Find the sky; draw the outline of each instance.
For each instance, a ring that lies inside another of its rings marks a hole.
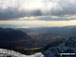
[[[56,27],[56,26],[58,27],[63,26],[76,25],[76,0],[0,0],[0,27],[11,28],[29,28],[34,27],[32,28],[39,27]]]

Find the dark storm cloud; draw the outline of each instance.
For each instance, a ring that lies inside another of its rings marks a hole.
[[[30,15],[35,16],[41,16],[42,15],[40,11],[41,10],[36,10],[32,11],[28,12],[30,11],[20,11],[16,8],[9,8],[7,9],[3,10],[5,11],[0,12],[0,20],[9,20],[19,18],[27,16],[32,16]]]
[[[24,14],[26,14],[24,12],[20,12],[18,9],[14,8],[7,8],[9,9],[4,9],[4,10],[0,12],[0,20],[5,20],[9,19],[18,18],[25,16]]]

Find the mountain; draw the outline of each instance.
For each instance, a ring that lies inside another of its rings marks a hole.
[[[26,33],[19,30],[12,29],[10,28],[4,29],[0,28],[0,40],[10,40],[10,41],[13,40],[11,41],[15,40],[19,40],[24,39],[28,40],[33,39],[26,34]],[[8,38],[9,39],[7,39],[7,38]]]
[[[24,32],[19,30],[9,28],[5,29],[4,28],[0,28],[0,48],[8,49],[13,50],[19,51],[19,52],[27,54],[26,53],[24,50],[26,48],[33,47],[33,46],[35,42],[31,37]]]
[[[51,43],[49,44],[45,47],[43,52],[41,53],[43,53],[45,57],[60,57],[60,53],[75,53],[75,55],[72,57],[76,57],[76,41],[76,37],[70,37],[69,39],[64,41],[65,42],[58,44],[60,45],[56,45],[59,41],[55,43]],[[68,57],[67,55],[66,57]]]

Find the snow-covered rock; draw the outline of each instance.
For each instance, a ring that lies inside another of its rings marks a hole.
[[[11,50],[4,49],[0,49],[0,57],[6,56],[17,57],[44,57],[44,55],[40,52],[33,55],[25,55],[15,51]]]
[[[60,57],[60,54],[63,53],[75,53],[76,54],[76,37],[72,37],[70,38],[62,43],[62,44],[57,45],[59,46],[50,47],[44,51],[43,52],[45,56],[46,57],[58,57],[56,56]],[[76,57],[76,55],[74,55],[74,57]],[[67,55],[66,57],[68,57]]]

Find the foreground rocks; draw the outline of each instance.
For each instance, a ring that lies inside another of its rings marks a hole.
[[[15,51],[11,50],[4,49],[0,49],[0,57],[44,57],[44,55],[40,52],[41,53],[37,53],[33,55],[25,55]]]

